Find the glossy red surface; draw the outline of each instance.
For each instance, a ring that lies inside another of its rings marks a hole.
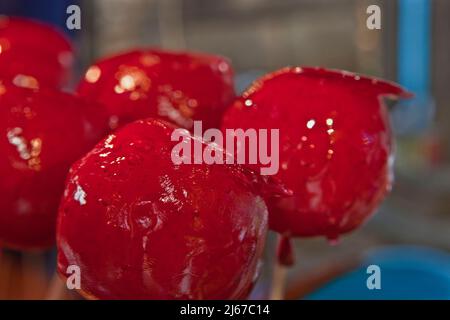
[[[105,135],[107,121],[106,115],[101,113],[101,108],[91,105],[72,95],[50,90],[32,90],[18,87],[2,80],[0,84],[0,195],[0,247],[4,246],[17,249],[31,249],[47,247],[54,244],[57,209],[64,189],[64,181],[70,165],[77,160]]]
[[[280,169],[276,177],[295,193],[293,197],[271,201],[269,205],[269,227],[287,236],[312,236],[323,235],[333,240],[341,234],[355,229],[369,217],[380,203],[391,186],[392,180],[392,137],[386,108],[380,96],[404,97],[408,95],[403,89],[394,84],[345,72],[311,68],[292,67],[280,70],[257,81],[226,111],[222,128],[271,128],[280,129]]]
[[[267,227],[267,208],[260,195],[261,188],[256,175],[240,166],[224,165],[174,165],[171,159],[171,151],[176,142],[169,141],[175,126],[152,118],[127,125],[100,143],[86,156],[72,167],[60,209],[57,229],[58,267],[60,274],[65,275],[68,265],[80,266],[82,293],[85,297],[104,299],[229,299],[246,298],[257,276],[259,259],[263,249]]]
[[[171,122],[184,128],[191,129],[193,124],[193,120],[203,120],[203,128],[219,127],[222,114],[225,109],[233,100],[235,96],[233,84],[233,71],[228,60],[222,57],[197,53],[179,53],[151,49],[147,50],[136,50],[98,61],[88,69],[78,87],[78,94],[96,100],[104,104],[109,110],[112,129],[132,121],[148,117],[157,117]]]
[[[12,79],[18,75],[22,75],[33,77],[36,81],[48,86],[58,87],[65,84],[69,77],[73,59],[73,50],[71,44],[65,36],[53,27],[40,22],[21,18],[1,16],[0,19],[0,74],[3,78],[7,77]]]

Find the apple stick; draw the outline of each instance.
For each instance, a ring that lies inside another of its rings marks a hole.
[[[0,270],[0,299],[20,299],[20,289],[22,281],[20,273],[20,255],[14,253],[3,249],[1,253]]]
[[[0,249],[0,300],[4,300],[8,298],[9,284],[9,280],[11,276],[12,269],[11,268],[11,262],[7,258],[5,253],[3,249]]]
[[[72,298],[66,288],[66,285],[62,278],[56,273],[55,273],[51,281],[47,292],[46,299],[49,300],[63,300],[72,299]]]
[[[294,255],[291,240],[289,237],[282,235],[278,235],[277,241],[276,256],[274,260],[273,269],[272,286],[270,296],[269,298],[272,300],[283,300],[285,296],[285,291],[287,276],[288,267],[293,265],[294,261]]]
[[[44,253],[40,252],[39,253],[23,252],[21,258],[22,298],[28,300],[33,300],[40,299],[44,298],[47,288],[48,278],[46,274],[45,263],[45,258]]]

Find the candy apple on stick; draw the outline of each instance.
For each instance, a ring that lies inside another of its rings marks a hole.
[[[39,22],[24,18],[0,16],[0,77],[2,81],[0,89],[0,95],[4,94],[6,90],[3,83],[11,82],[15,85],[33,89],[45,87],[60,87],[66,85],[70,76],[73,58],[73,50],[72,46],[66,37],[52,26]],[[44,268],[42,254],[25,254],[19,255],[9,252],[0,256],[0,270],[1,268],[0,282],[2,282],[0,296],[10,297],[14,293],[9,290],[11,279],[20,278],[30,278],[34,284],[42,280],[42,273],[38,271]],[[33,294],[42,290],[29,283],[24,297],[28,298],[32,297],[29,293]],[[17,264],[16,268],[11,268],[15,262]],[[16,290],[19,295],[14,297],[20,297],[20,290]],[[31,269],[33,274],[27,275]],[[3,181],[8,180],[2,176]],[[15,282],[13,286],[19,286]]]
[[[347,72],[314,68],[288,67],[267,75],[257,81],[225,111],[222,128],[278,128],[280,133],[280,169],[276,176],[294,193],[293,197],[276,199],[268,204],[270,228],[287,238],[299,237],[323,236],[335,242],[340,235],[356,229],[371,216],[391,188],[392,180],[393,149],[392,132],[383,98],[404,98],[410,96],[404,89],[393,83]],[[289,244],[285,239],[280,242],[279,259],[291,264]]]
[[[0,151],[2,155],[0,159],[0,228],[0,247],[17,250],[24,252],[49,248],[55,243],[55,231],[57,208],[64,189],[64,181],[70,165],[85,153],[107,133],[107,118],[100,107],[86,102],[80,98],[51,89],[33,89],[20,87],[6,80],[0,80],[0,87]]]

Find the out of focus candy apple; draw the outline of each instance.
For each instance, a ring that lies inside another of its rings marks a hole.
[[[233,78],[233,71],[228,60],[223,57],[205,54],[188,52],[171,52],[153,49],[132,51],[100,60],[90,67],[85,74],[78,87],[78,92],[81,96],[98,101],[107,107],[110,117],[110,125],[112,129],[130,122],[147,117],[157,117],[171,122],[186,129],[191,129],[195,120],[202,120],[204,128],[219,127],[221,117],[226,107],[231,103],[235,96]]]
[[[60,87],[66,84],[69,78],[73,61],[73,48],[66,36],[51,26],[43,23],[28,19],[13,17],[2,16],[0,19],[0,77],[14,79],[26,76],[37,85],[43,86]]]
[[[100,108],[72,95],[48,89],[33,89],[20,87],[4,80],[0,80],[0,195],[0,247],[19,249],[32,249],[49,247],[54,244],[57,209],[64,189],[64,181],[71,164],[77,160],[100,140],[107,131],[107,118]]]

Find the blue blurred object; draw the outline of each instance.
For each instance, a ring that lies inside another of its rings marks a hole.
[[[430,94],[431,80],[430,74],[431,66],[431,54],[432,32],[431,24],[432,18],[432,5],[431,0],[398,0],[398,37],[397,64],[398,82],[409,90],[415,94],[415,99],[400,103],[393,111],[393,121],[396,132],[401,134],[415,132],[419,132],[427,128],[430,124],[434,115],[434,102]]]
[[[418,95],[428,94],[430,89],[430,65],[431,31],[431,5],[430,0],[399,0],[398,33],[398,81],[404,86]]]
[[[66,20],[68,16],[66,10],[69,5],[79,5],[80,0],[38,0],[40,1],[32,0],[1,0],[0,5],[0,14],[14,16],[18,16],[31,18],[52,24],[58,26],[62,30],[64,30],[70,37],[74,32],[66,29]]]
[[[444,252],[420,247],[392,247],[394,248],[381,249],[370,253],[361,267],[338,278],[324,287],[307,296],[306,299],[315,300],[325,300],[330,299],[345,300],[349,299],[366,300],[392,299],[411,300],[415,299],[424,300],[434,299],[445,300],[450,300],[450,255]],[[378,265],[381,270],[381,289],[368,290],[366,283],[369,276],[366,269],[370,265]]]
[[[242,94],[246,89],[248,89],[253,82],[264,75],[264,74],[269,71],[259,70],[250,70],[245,72],[237,74],[235,77],[235,89],[238,94]]]

